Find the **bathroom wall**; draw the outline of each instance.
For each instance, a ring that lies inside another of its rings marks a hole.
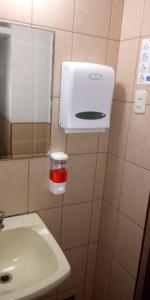
[[[46,0],[0,0],[0,18],[6,20],[23,23],[29,25],[42,26],[55,31],[54,66],[52,113],[51,142],[50,150],[54,151],[66,151],[69,155],[69,180],[66,194],[64,196],[54,196],[48,192],[48,178],[49,162],[48,158],[43,158],[7,160],[0,162],[0,209],[4,210],[8,216],[29,212],[38,212],[63,248],[68,258],[72,268],[72,273],[68,280],[48,297],[42,299],[56,300],[60,300],[70,296],[76,295],[76,300],[88,300],[92,299],[92,292],[97,249],[98,234],[100,213],[106,162],[109,132],[98,134],[75,134],[65,135],[63,131],[58,126],[58,119],[61,63],[66,60],[84,61],[96,63],[108,64],[116,68],[118,56],[120,30],[121,26],[121,17],[123,1],[117,0]],[[30,144],[30,139],[31,131],[29,127],[22,135],[25,145]],[[17,134],[19,137],[19,128]]]
[[[124,4],[118,61],[116,78],[117,82],[114,97],[109,144],[109,152],[107,161],[105,182],[100,223],[99,244],[98,257],[95,280],[96,280],[94,292],[95,296],[95,300],[101,299],[114,300],[132,300],[137,274],[143,234],[150,189],[150,140],[149,136],[150,128],[150,85],[137,85],[137,76],[139,52],[141,48],[141,42],[144,37],[150,37],[150,0],[141,0],[135,1],[125,0]],[[142,116],[135,114],[134,109],[134,103],[135,91],[142,88],[148,91],[146,111]]]

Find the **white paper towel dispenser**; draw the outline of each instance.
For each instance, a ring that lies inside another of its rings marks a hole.
[[[80,62],[64,62],[62,65],[61,86],[60,105],[60,110],[59,123],[60,127],[64,128],[66,133],[79,132],[98,132],[105,131],[105,129],[110,127],[110,119],[112,100],[113,93],[115,80],[115,74],[113,68],[108,66],[96,64]]]

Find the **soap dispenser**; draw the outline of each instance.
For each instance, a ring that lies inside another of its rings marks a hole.
[[[67,164],[68,156],[66,153],[60,152],[51,152],[53,153],[49,153],[50,161],[49,180],[49,190],[54,194],[62,194],[64,193],[66,189],[67,179]]]

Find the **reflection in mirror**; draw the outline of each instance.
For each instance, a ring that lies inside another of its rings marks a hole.
[[[22,26],[12,24],[0,23],[0,158],[20,157],[41,155],[46,154],[49,146],[50,128],[50,116],[51,96],[52,74],[53,45],[54,33],[46,30]]]

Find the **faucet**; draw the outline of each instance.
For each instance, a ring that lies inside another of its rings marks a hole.
[[[0,229],[1,231],[4,227],[4,224],[3,224],[5,213],[2,211],[0,211]]]

